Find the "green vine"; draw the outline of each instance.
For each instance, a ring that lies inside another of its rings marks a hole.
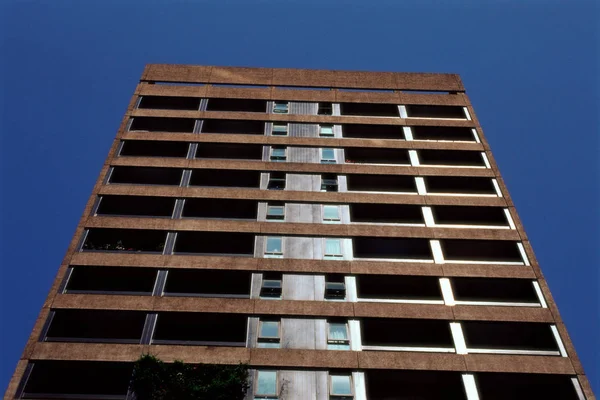
[[[172,363],[165,363],[153,355],[143,355],[135,363],[131,387],[138,400],[243,400],[249,387],[248,380],[248,366],[244,364],[234,365],[199,364],[186,364],[180,361]]]

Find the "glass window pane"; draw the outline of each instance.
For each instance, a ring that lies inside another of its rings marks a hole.
[[[333,136],[333,127],[331,126],[321,126],[320,129],[320,134],[322,135],[329,136]]]
[[[352,395],[351,385],[351,381],[350,376],[331,375],[331,395]]]
[[[342,253],[341,248],[341,244],[340,239],[326,239],[325,244],[325,254],[328,255],[341,255]]]
[[[282,238],[280,237],[267,237],[266,250],[269,253],[281,253],[282,251]]]
[[[277,340],[277,342],[261,342],[257,343],[257,347],[260,348],[280,348],[280,344]]]
[[[340,219],[339,214],[339,207],[337,206],[326,205],[325,207],[324,205],[324,218],[328,220],[338,220]]]
[[[261,324],[260,337],[265,338],[278,338],[279,336],[279,323],[276,321],[261,321]]]
[[[347,326],[343,323],[330,323],[329,326],[329,338],[332,340],[348,340]]]
[[[284,216],[284,207],[282,206],[269,206],[267,212],[268,215],[273,216]]]
[[[287,132],[287,125],[285,124],[274,124],[273,127],[273,131],[276,132],[283,132],[283,133]]]
[[[262,284],[263,287],[268,288],[280,288],[281,286],[281,281],[279,280],[267,280],[263,279]]]
[[[285,149],[281,148],[272,148],[272,156],[275,157],[285,157],[285,153],[286,153]]]
[[[273,395],[273,396],[277,395],[276,385],[277,377],[277,371],[258,371],[257,388],[257,395]]]
[[[328,148],[323,148],[325,149],[321,149],[321,155],[322,159],[326,159],[331,160],[335,159],[335,153],[334,149]]]

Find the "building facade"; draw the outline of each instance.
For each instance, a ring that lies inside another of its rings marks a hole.
[[[451,74],[384,73],[167,65],[148,65],[145,69],[60,269],[4,398],[36,398],[126,399],[134,360],[149,352],[168,362],[250,364],[252,382],[247,399],[313,400],[456,399],[594,399],[591,389],[459,77]]]

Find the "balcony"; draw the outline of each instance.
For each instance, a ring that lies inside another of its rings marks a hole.
[[[136,196],[104,195],[101,199],[96,211],[96,215],[105,216],[162,217],[163,218],[172,216],[176,201],[175,198],[164,197]]]
[[[382,175],[360,174],[347,174],[347,191],[374,192],[383,192],[409,194],[416,194],[417,190],[414,177],[403,175]]]
[[[411,162],[409,156],[408,150],[398,149],[376,148],[357,148],[351,147],[344,149],[345,163],[356,164],[389,164],[410,166]]]
[[[243,256],[252,257],[254,254],[254,247],[255,235],[252,233],[226,232],[215,232],[185,231],[183,232],[178,232],[174,250],[175,254],[226,256]]]
[[[510,228],[504,209],[499,207],[453,206],[433,206],[432,211],[436,225],[451,227],[479,227]]]
[[[199,143],[195,156],[198,159],[228,159],[251,160],[262,160],[263,145],[245,144],[221,143]]]
[[[425,166],[448,167],[460,167],[487,168],[481,152],[473,151],[436,150],[419,150],[418,153],[420,165]]]
[[[267,101],[265,100],[244,99],[224,98],[212,98],[208,100],[207,111],[234,112],[256,112],[267,113]]]
[[[132,253],[156,253],[161,254],[164,247],[167,235],[167,231],[102,228],[94,228],[89,230],[82,248],[83,251],[125,252]]]
[[[350,219],[352,223],[377,223],[411,225],[425,226],[423,215],[420,206],[413,205],[391,204],[380,204],[354,203],[350,205]]]
[[[138,108],[141,109],[154,109],[177,110],[184,110],[195,111],[199,110],[200,102],[200,98],[193,97],[165,96],[143,96],[140,101]]]
[[[516,306],[540,306],[540,301],[532,281],[525,279],[481,278],[454,277],[452,280],[453,293],[456,304],[473,305]]]
[[[475,137],[472,128],[462,127],[429,126],[411,126],[412,135],[414,140],[433,141],[454,141],[475,142]]]
[[[372,400],[410,400],[414,399],[423,400],[466,400],[461,374],[457,372],[435,371],[386,370],[365,370],[365,378],[367,399]],[[506,397],[502,400],[512,399],[512,397]]]
[[[385,351],[405,351],[436,352],[455,353],[454,344],[448,321],[440,320],[402,319],[372,318],[366,318],[361,321],[362,350]]]
[[[432,304],[444,304],[438,277],[428,276],[412,276],[390,275],[358,275],[356,279],[358,302],[382,302],[405,303]]]
[[[443,176],[427,176],[424,179],[428,194],[441,195],[455,195],[488,196],[498,196],[496,189],[491,178],[479,177],[465,177]]]
[[[490,240],[472,240],[450,239],[445,239],[441,241],[445,262],[449,263],[476,263],[522,265],[524,264],[522,256],[516,242],[512,241]]]
[[[214,119],[207,119],[203,121],[201,132],[211,134],[235,134],[258,135],[265,135],[265,125],[264,121],[240,120]]]
[[[257,220],[258,212],[258,201],[252,200],[228,199],[217,199],[191,198],[185,200],[182,217],[189,218],[224,219]]]
[[[155,284],[157,273],[156,269],[147,268],[115,267],[91,266],[74,266],[65,289],[65,293],[72,294],[82,293],[95,294],[130,295],[151,295]]]
[[[354,258],[363,259],[391,260],[402,261],[432,262],[433,258],[429,242],[430,241],[425,239],[403,238],[369,237],[353,237],[353,251]]]
[[[126,140],[123,143],[119,156],[148,157],[174,157],[185,158],[187,155],[189,147],[189,143],[185,142],[165,141]]]
[[[247,271],[223,270],[174,269],[170,269],[168,274],[164,291],[165,296],[207,297],[230,298],[250,298],[251,282],[252,274]]]
[[[130,126],[129,131],[154,132],[183,133],[193,133],[196,121],[195,119],[185,118],[154,117],[134,117]]]
[[[406,108],[408,118],[416,118],[439,119],[467,119],[462,106],[449,106],[427,105],[407,105]]]
[[[391,125],[379,125],[357,124],[342,124],[342,136],[345,138],[377,139],[387,139],[404,140],[405,137],[401,126]]]
[[[260,171],[246,170],[205,169],[196,169],[192,171],[189,186],[214,187],[245,188],[260,188]]]
[[[112,184],[128,184],[151,185],[162,185],[177,186],[180,184],[182,175],[182,169],[174,168],[150,167],[139,167],[117,166],[112,169],[109,181]]]
[[[341,116],[350,116],[373,117],[399,117],[399,113],[398,106],[394,104],[368,103],[340,103]]]
[[[477,386],[481,399],[490,400],[504,400],[508,399],[515,400],[547,399],[574,400],[581,400],[583,397],[578,396],[569,375],[539,374],[497,373],[477,373]]]
[[[247,322],[247,316],[239,314],[229,314],[178,312],[163,312],[158,315],[152,344],[160,344],[206,346],[218,346],[241,347],[246,346]]]

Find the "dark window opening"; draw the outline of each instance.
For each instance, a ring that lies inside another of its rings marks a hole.
[[[536,350],[545,351],[556,351],[558,356],[558,348],[550,327],[548,324],[540,323],[516,322],[502,322],[462,321],[462,328],[467,346],[470,349]]]
[[[399,117],[398,105],[392,104],[370,103],[341,103],[340,105],[341,115],[352,116],[365,116],[388,117]]]
[[[265,121],[239,120],[213,119],[205,119],[202,125],[202,133],[223,134],[240,134],[261,135],[265,134]]]
[[[325,174],[321,176],[321,189],[322,191],[333,192],[337,192],[338,190],[338,180],[336,175],[332,174]]]
[[[117,184],[134,184],[157,185],[172,185],[177,186],[180,184],[182,173],[182,169],[174,168],[150,167],[138,167],[118,166],[113,168],[110,178],[110,183]]]
[[[361,321],[361,337],[363,346],[415,347],[423,347],[454,348],[452,337],[448,321],[440,320],[400,319],[366,318]]]
[[[286,186],[286,173],[282,172],[271,172],[269,175],[269,181],[268,179],[267,189],[270,190],[284,190]]]
[[[464,177],[442,176],[428,176],[424,178],[428,193],[446,193],[469,194],[497,194],[491,178],[479,177]]]
[[[221,143],[199,143],[195,156],[196,158],[221,159],[233,159],[256,160],[262,160],[263,145],[243,144]]]
[[[195,111],[199,110],[200,102],[200,98],[190,97],[168,96],[143,96],[139,104],[139,109],[157,109],[180,110],[188,110]]]
[[[318,103],[318,110],[317,114],[320,115],[333,115],[333,107],[332,103],[327,102],[323,103],[319,102],[321,103]]]
[[[455,141],[467,141],[474,142],[475,138],[471,128],[463,127],[428,126],[414,126],[411,128],[413,139],[416,140]]]
[[[133,363],[76,361],[40,360],[34,362],[31,374],[24,388],[23,398],[60,398],[64,396],[70,398],[100,399],[107,395],[111,399],[120,399],[125,400],[133,370]]]
[[[488,240],[471,240],[449,239],[445,239],[441,241],[445,259],[455,261],[479,261],[502,262],[523,262],[523,261],[516,242],[512,241]]]
[[[456,372],[392,370],[365,370],[366,395],[369,400],[465,400],[467,399],[465,392],[461,374]],[[502,399],[504,400],[511,398],[507,397]],[[482,397],[482,399],[487,399],[487,397]]]
[[[473,151],[438,150],[420,150],[418,152],[420,164],[424,166],[431,165],[458,166],[481,167],[485,167],[485,165],[481,152]]]
[[[382,175],[360,174],[347,174],[347,185],[348,191],[364,191],[387,192],[401,192],[416,193],[417,191],[416,185],[414,177],[406,175]]]
[[[82,310],[56,310],[50,326],[44,341],[115,343],[139,343],[144,326],[146,316],[145,312],[126,311]]]
[[[417,118],[433,118],[456,119],[454,118],[465,119],[466,117],[462,106],[449,106],[427,105],[407,105],[406,108],[408,117]]]
[[[238,314],[229,314],[178,312],[172,312],[170,313],[159,313],[155,329],[154,337],[152,342],[156,344],[173,344],[219,346],[244,347],[246,343],[247,321],[247,316]]]
[[[96,214],[101,215],[143,216],[154,217],[171,217],[175,205],[176,199],[167,197],[133,196],[106,195],[101,198]]]
[[[358,297],[364,299],[414,300],[443,300],[438,278],[430,276],[410,276],[388,275],[359,275],[356,280]]]
[[[220,187],[255,188],[260,188],[260,172],[251,170],[237,170],[215,169],[196,169],[192,171],[189,186]]]
[[[539,299],[533,285],[531,280],[521,279],[495,278],[467,278],[457,277],[452,279],[452,285],[455,300],[460,301],[502,302],[529,303],[539,303]]]
[[[372,148],[356,148],[352,147],[344,149],[345,159],[345,163],[360,163],[387,164],[399,164],[410,165],[411,163],[409,156],[408,150],[400,149]]]
[[[326,275],[325,280],[325,299],[342,300],[346,298],[346,292],[345,277],[342,275]]]
[[[353,250],[355,258],[399,259],[432,260],[432,255],[429,240],[424,239],[402,238],[367,237],[355,237],[353,240]]]
[[[267,100],[244,99],[224,98],[212,98],[208,100],[207,111],[215,111],[238,112],[259,112],[266,113],[267,109]]]
[[[176,269],[169,270],[164,291],[166,296],[185,296],[208,297],[241,298],[250,298],[251,273],[246,271],[218,270]]]
[[[282,273],[270,272],[268,273],[263,273],[262,277],[262,281],[260,293],[260,297],[269,298],[281,298],[282,294]]]
[[[432,209],[436,224],[461,225],[473,225],[496,226],[508,226],[508,222],[503,208],[499,207],[486,207],[464,206],[434,206]]]
[[[162,253],[167,235],[167,231],[151,230],[117,229],[109,228],[94,228],[89,230],[85,241],[82,248],[88,251],[106,251],[129,252],[143,252]]]
[[[120,152],[120,156],[154,157],[181,157],[185,158],[187,155],[189,147],[189,143],[185,142],[165,141],[146,141],[130,140],[122,142],[124,143]]]
[[[346,138],[384,139],[390,139],[405,140],[404,134],[401,126],[393,125],[380,125],[346,124],[342,124],[342,136]]]
[[[179,232],[175,243],[174,252],[179,253],[199,254],[208,255],[222,255],[253,256],[254,252],[254,247],[255,235],[251,233],[225,232],[203,232],[195,231],[193,232]]]
[[[97,293],[151,295],[153,290],[158,270],[147,268],[109,267],[95,266],[75,266],[69,278],[65,293]]]
[[[350,205],[350,218],[351,222],[381,223],[397,223],[424,224],[424,220],[421,207],[416,205],[390,204],[376,204],[354,203]]]
[[[245,219],[256,220],[258,213],[258,202],[254,200],[227,199],[190,198],[185,200],[185,204],[183,210],[182,217],[194,218],[235,219]]]
[[[134,117],[129,130],[132,131],[165,132],[189,133],[193,133],[196,120],[188,118],[151,117]]]
[[[495,373],[477,373],[477,386],[481,399],[490,400],[529,400],[534,399],[557,400],[577,400],[580,398],[577,394],[571,381],[571,376],[567,375],[541,374]]]

